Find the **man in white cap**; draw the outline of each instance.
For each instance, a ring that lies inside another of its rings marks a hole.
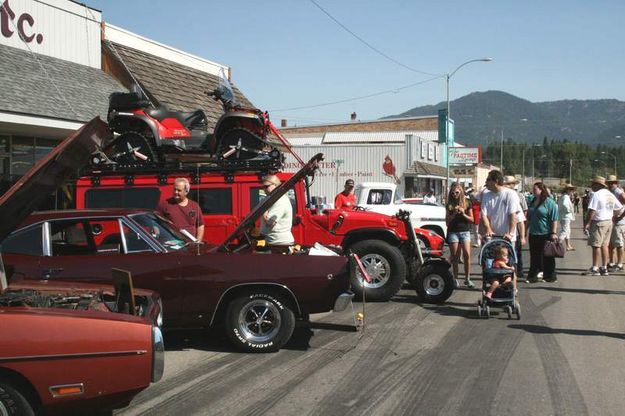
[[[592,266],[586,274],[607,276],[609,275],[607,267],[609,254],[608,247],[610,240],[613,224],[613,220],[624,207],[621,203],[606,187],[606,182],[604,177],[596,176],[591,180],[591,186],[593,194],[588,205],[588,218],[585,224],[584,228],[588,235],[588,245],[592,247]],[[599,266],[599,260],[601,257],[601,266]]]
[[[623,260],[625,241],[625,210],[623,210],[614,221],[609,247],[609,255],[610,259],[608,265],[608,271],[614,272],[619,271],[623,271]],[[606,182],[610,190],[620,203],[625,205],[625,194],[620,186],[616,175],[608,175]],[[616,253],[616,263],[615,260],[615,251]]]
[[[522,253],[522,247],[525,243],[525,222],[527,218],[527,214],[528,206],[525,198],[517,189],[518,181],[515,176],[508,175],[504,177],[504,185],[514,191],[518,197],[521,210],[517,215],[518,219],[517,227],[518,237],[515,244],[515,252],[517,260],[516,268],[517,272],[517,279],[524,279]]]

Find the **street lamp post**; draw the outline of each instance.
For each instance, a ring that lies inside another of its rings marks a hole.
[[[526,178],[525,177],[525,152],[530,149],[534,149],[533,148],[536,146],[542,146],[539,144],[535,144],[533,143],[530,147],[523,149],[522,154],[522,190],[524,190]],[[534,180],[534,170],[532,170],[532,180]],[[534,154],[533,154],[532,155],[532,160],[534,160]]]
[[[446,172],[445,194],[448,193],[450,173],[449,158],[449,121],[451,117],[450,108],[450,97],[449,90],[450,78],[460,69],[464,66],[474,62],[491,62],[493,58],[488,57],[482,58],[469,60],[463,63],[457,67],[451,72],[445,74],[446,82],[446,103],[447,107],[446,128],[446,168],[447,174]]]
[[[602,151],[601,154],[603,155],[607,155],[613,157],[614,163],[614,175],[617,176],[616,161],[616,156],[610,153],[608,153],[604,151]]]

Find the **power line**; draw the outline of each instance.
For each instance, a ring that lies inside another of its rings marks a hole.
[[[310,0],[311,4],[312,3],[337,24],[343,29],[359,41],[378,54],[382,56],[388,60],[404,68],[414,72],[426,75],[435,76],[444,76],[439,74],[430,73],[415,69],[402,63],[388,55],[383,52],[372,45],[347,27],[327,11],[314,0]]]
[[[391,93],[396,93],[402,90],[414,87],[434,80],[442,78],[442,76],[437,76],[421,81],[403,86],[388,90],[378,92],[362,96],[345,99],[319,104],[304,106],[290,108],[280,109],[274,109],[268,111],[272,112],[282,112],[316,108],[333,105],[354,101],[370,98]]]

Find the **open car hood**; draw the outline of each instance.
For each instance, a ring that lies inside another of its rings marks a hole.
[[[314,156],[296,173],[286,181],[276,188],[256,206],[250,212],[240,223],[237,227],[216,249],[220,251],[226,250],[229,243],[245,234],[248,230],[254,226],[256,222],[264,212],[289,190],[293,188],[296,184],[306,176],[311,175],[317,169],[319,162],[323,160],[323,154],[319,153]]]
[[[69,177],[87,164],[91,154],[102,146],[110,135],[107,124],[96,117],[65,139],[49,153],[39,161],[0,198],[0,243],[5,239],[25,218],[33,212],[42,201],[64,184]]]

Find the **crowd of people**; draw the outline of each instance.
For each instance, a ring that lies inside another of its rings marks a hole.
[[[584,213],[584,227],[592,253],[592,265],[585,274],[606,276],[613,271],[622,271],[624,267],[625,245],[625,194],[615,175],[609,175],[607,179],[597,175],[591,181],[590,187],[581,198],[572,184],[563,184],[557,196],[542,182],[535,182],[528,196],[519,189],[519,181],[513,176],[503,176],[499,170],[489,172],[484,188],[475,191],[470,185],[466,190],[460,183],[451,183],[446,205],[447,239],[454,278],[459,282],[459,264],[464,263],[464,284],[472,288],[470,265],[471,247],[479,247],[484,240],[495,236],[508,240],[515,248],[515,277],[530,283],[541,281],[557,282],[556,257],[549,252],[545,255],[545,245],[561,244],[564,251],[576,250],[571,243],[571,223],[575,220],[581,202]],[[527,245],[529,253],[529,268],[524,270],[522,248]]]
[[[556,257],[544,255],[547,242],[560,242],[567,251],[576,250],[571,243],[571,224],[575,219],[581,202],[583,209],[583,225],[592,253],[592,264],[586,274],[607,276],[611,272],[624,270],[625,254],[625,194],[615,175],[594,177],[580,199],[573,184],[564,184],[559,195],[555,194],[541,182],[534,183],[529,195],[523,194],[519,188],[519,181],[513,176],[503,176],[499,170],[491,170],[488,175],[484,187],[478,190],[455,183],[450,185],[446,206],[447,239],[454,278],[458,281],[459,273],[459,263],[463,263],[464,284],[468,287],[474,287],[471,277],[471,247],[479,247],[483,240],[497,236],[507,240],[514,246],[515,264],[515,283],[517,278],[529,283],[540,281],[557,282]],[[203,216],[197,203],[188,198],[190,187],[189,180],[179,177],[174,183],[172,197],[159,205],[158,211],[173,222],[176,227],[202,242],[204,232]],[[290,203],[285,195],[274,203],[261,218],[261,232],[265,237],[268,246],[273,253],[286,253],[294,241],[291,231],[292,211]],[[353,209],[356,203],[353,191],[355,182],[349,178],[345,183],[344,190],[335,197],[335,207],[343,209]],[[276,175],[267,175],[262,182],[264,190],[268,196],[281,183]],[[522,248],[527,245],[529,250],[529,267],[525,274]]]

